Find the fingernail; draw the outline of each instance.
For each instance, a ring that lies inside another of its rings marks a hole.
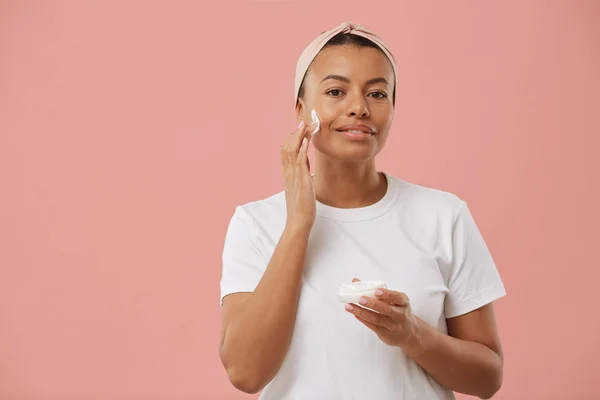
[[[346,305],[345,303],[345,308],[347,311],[351,311],[354,310],[354,306],[350,305],[352,304],[347,303]]]
[[[374,293],[375,293],[376,296],[381,296],[383,295],[383,291],[380,289],[376,289]]]
[[[302,142],[302,146],[304,146],[306,144],[307,140],[307,138],[305,137]]]
[[[364,305],[366,305],[368,301],[367,300],[366,298],[362,297],[360,297],[359,300],[359,304]]]
[[[302,128],[303,127],[305,122],[302,120],[298,125],[298,129]]]

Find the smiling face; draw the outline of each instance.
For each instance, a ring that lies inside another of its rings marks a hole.
[[[296,108],[297,116],[310,122],[310,111],[315,108],[321,122],[320,131],[313,138],[313,144],[316,150],[327,157],[352,162],[361,162],[370,160],[379,153],[385,144],[393,118],[394,108],[393,104],[394,72],[391,63],[379,49],[349,45],[325,47],[314,59],[305,78],[301,97]]]

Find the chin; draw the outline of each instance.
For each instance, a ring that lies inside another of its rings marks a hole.
[[[328,137],[326,141],[319,141],[319,146],[315,146],[315,148],[329,157],[349,162],[364,162],[373,158],[382,150],[384,143],[381,142],[382,137],[372,137],[366,140],[361,140],[355,141],[334,135]]]
[[[381,150],[372,146],[359,146],[362,148],[358,148],[358,146],[333,146],[324,150],[322,152],[329,157],[335,159],[346,162],[365,162],[370,160],[376,156]]]

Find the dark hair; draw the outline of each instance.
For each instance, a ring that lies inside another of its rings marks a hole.
[[[359,48],[374,48],[378,50],[385,55],[385,54],[377,44],[366,38],[361,36],[347,33],[339,33],[331,38],[323,47],[321,50],[330,47],[347,45],[352,46]],[[298,98],[303,98],[304,94],[304,85],[308,70],[307,71],[304,76],[300,86],[298,94]],[[394,81],[394,86],[392,98],[393,105],[395,105],[396,83]]]

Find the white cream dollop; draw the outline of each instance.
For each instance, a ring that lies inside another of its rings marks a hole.
[[[311,121],[311,126],[316,124],[316,128],[314,130],[311,134],[311,136],[316,134],[320,129],[320,121],[316,113],[316,111],[314,108],[311,112],[312,122]]]
[[[338,288],[337,295],[343,303],[358,303],[358,299],[363,296],[375,298],[374,290],[381,288],[387,288],[386,282],[382,280],[372,280],[370,281],[349,282],[341,284]]]

